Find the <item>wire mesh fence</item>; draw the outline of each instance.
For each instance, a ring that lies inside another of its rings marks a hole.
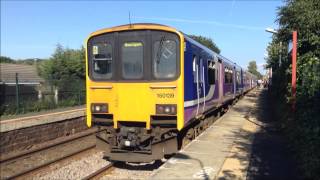
[[[30,112],[37,112],[43,110],[53,109],[61,107],[67,107],[80,105],[85,104],[85,89],[80,91],[59,91],[58,94],[51,92],[44,92],[40,95],[38,92],[34,93],[19,93],[17,98],[17,94],[9,94],[2,96],[3,99],[1,103],[0,115],[7,115],[22,114]]]

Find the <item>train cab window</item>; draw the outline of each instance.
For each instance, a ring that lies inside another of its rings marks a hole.
[[[143,76],[143,43],[141,42],[126,42],[122,44],[121,52],[122,62],[122,72],[123,78],[128,79],[141,79]]]
[[[160,79],[169,79],[175,77],[177,73],[177,56],[176,52],[177,52],[176,42],[172,40],[163,40],[163,39],[160,41],[155,41],[153,45],[153,71],[155,78]]]
[[[112,45],[107,43],[98,43],[92,46],[93,64],[93,75],[97,78],[110,79],[112,75]]]
[[[208,81],[209,85],[211,85],[215,84],[216,77],[215,76],[216,72],[215,63],[214,61],[208,61]]]

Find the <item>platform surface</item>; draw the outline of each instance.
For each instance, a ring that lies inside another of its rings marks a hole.
[[[77,107],[72,107],[62,108],[51,110],[39,112],[35,112],[26,114],[9,117],[8,116],[6,120],[1,118],[0,125],[0,131],[1,133],[29,127],[34,126],[51,123],[55,122],[62,121],[69,119],[81,117],[85,116],[85,106],[75,106]]]
[[[249,116],[250,112],[256,105],[256,98],[251,98],[250,96],[246,96],[242,99],[225,114],[182,150],[170,159],[156,171],[155,171],[150,179],[213,179],[217,178],[218,174],[231,151],[233,143],[239,134],[246,119],[244,118]],[[255,92],[251,91],[248,95]]]

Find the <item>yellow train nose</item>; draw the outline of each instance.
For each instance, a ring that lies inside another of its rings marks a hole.
[[[145,84],[119,84],[117,90],[115,100],[117,102],[115,105],[115,109],[117,109],[117,111],[114,116],[115,121],[116,120],[123,121],[133,121],[146,122],[150,121],[150,114],[154,114],[154,104],[151,102],[154,102],[154,97],[150,92],[150,91],[149,87]]]

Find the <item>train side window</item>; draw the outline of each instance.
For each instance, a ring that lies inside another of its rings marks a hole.
[[[214,61],[208,61],[208,81],[209,85],[211,85],[215,84],[216,77],[214,76],[216,76],[216,72],[215,63]]]
[[[159,41],[155,41],[153,45],[153,52],[155,52],[153,56],[153,72],[155,77],[159,79],[167,79],[175,77],[177,73],[177,56],[176,52],[177,52],[176,46],[177,46],[175,41],[171,40],[164,40],[163,42]]]
[[[225,83],[228,84],[233,83],[233,71],[227,67],[225,67]]]
[[[98,43],[92,46],[93,62],[93,68],[94,74],[92,74],[98,78],[110,79],[112,75],[112,45],[107,43]]]
[[[141,42],[126,42],[122,44],[121,54],[122,60],[122,73],[124,78],[127,79],[139,79],[143,77],[143,43]]]
[[[228,83],[233,83],[234,75],[234,70],[232,69],[230,69],[230,82]]]
[[[227,67],[226,68],[225,66],[224,73],[225,79],[224,77],[225,84],[229,83],[229,76]]]
[[[200,68],[199,82],[203,83],[204,81],[204,72],[203,68],[204,68],[203,64],[203,60],[201,56],[200,59],[199,68],[200,66],[199,70]]]
[[[241,79],[240,72],[238,71],[236,72],[237,78],[237,83],[240,84],[241,83]]]
[[[193,75],[194,83],[197,83],[197,67],[198,69],[197,64],[197,58],[195,55],[193,58],[193,66],[192,64],[193,71]]]

